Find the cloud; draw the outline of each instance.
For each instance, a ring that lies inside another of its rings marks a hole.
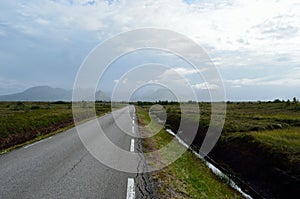
[[[193,74],[197,74],[198,72],[198,70],[194,69],[185,68],[181,67],[173,67],[175,68],[171,68],[164,71],[165,72],[158,77],[162,79],[167,78],[172,79],[173,76],[175,78],[173,79],[182,78],[184,76],[192,75]]]
[[[218,85],[206,83],[204,82],[205,83],[201,83],[193,85],[191,86],[195,89],[204,90],[214,90],[219,88],[219,87]]]
[[[299,30],[299,28],[294,20],[294,16],[292,16],[288,14],[284,15],[276,16],[263,22],[263,23],[252,28],[257,28],[260,32],[262,36],[257,38],[260,39],[265,39],[269,38],[280,39],[288,38],[296,36]]]
[[[224,82],[229,83],[233,85],[233,87],[252,86],[277,86],[294,87],[298,88],[300,85],[300,69],[298,68],[297,68],[292,71],[287,72],[287,73],[280,76],[271,76],[256,78],[245,78],[230,80],[224,80]]]
[[[0,17],[5,22],[13,22],[8,25],[16,31],[31,36],[48,37],[62,40],[78,33],[78,31],[89,32],[96,38],[100,41],[120,32],[143,27],[153,27],[170,29],[185,34],[210,51],[236,51],[245,50],[261,54],[264,51],[273,52],[275,48],[284,51],[289,52],[299,46],[300,41],[295,39],[299,37],[300,15],[298,11],[300,6],[296,1],[277,1],[273,0],[261,1],[254,1],[230,0],[226,1],[222,0],[218,0],[213,2],[207,1],[195,1],[187,3],[180,0],[166,0],[155,2],[149,0],[141,1],[136,0],[126,1],[95,1],[81,0],[71,1],[67,0],[63,1],[47,1],[43,2],[34,0],[35,1],[20,1],[13,3],[7,3],[18,9],[5,9]],[[273,42],[279,39],[284,40],[284,43],[280,41]],[[73,43],[78,38],[74,38]]]
[[[184,76],[192,74],[194,74],[198,73],[198,70],[194,69],[189,69],[180,67],[178,68],[170,69],[173,70],[178,73]]]
[[[106,37],[119,32],[142,27],[151,27],[166,28],[183,33],[194,39],[201,44],[213,47],[218,50],[237,50],[243,48],[253,49],[258,50],[259,45],[264,45],[266,48],[275,39],[267,36],[272,34],[277,38],[287,37],[287,33],[294,38],[298,37],[299,19],[299,9],[300,5],[295,1],[279,1],[273,0],[257,1],[227,0],[229,1],[219,0],[213,2],[205,1],[194,1],[189,3],[179,0],[166,0],[155,2],[150,0],[140,1],[136,0],[126,1],[94,1],[78,0],[76,1],[48,1],[44,2],[36,1],[21,1],[16,5],[17,9],[16,17],[11,19],[14,20],[15,28],[25,34],[44,34],[49,31],[54,32],[61,32],[62,29],[68,32],[73,32],[77,30],[94,31],[94,33]],[[31,29],[40,29],[36,33]],[[5,11],[5,13],[13,13],[13,11]],[[5,15],[2,19],[8,19]]]
[[[250,79],[244,78],[246,79],[228,80],[226,81],[229,82],[233,84],[235,86],[233,87],[251,86],[277,86],[294,87],[299,87],[300,83],[300,79],[297,79],[283,78],[275,80],[259,79]]]
[[[5,57],[13,57],[14,59],[0,59],[1,66],[8,66],[0,68],[0,74],[10,76],[14,79],[21,78],[15,71],[24,70],[23,78],[28,77],[27,81],[40,82],[36,78],[44,79],[39,75],[30,75],[38,69],[49,76],[48,71],[56,71],[51,78],[55,84],[60,84],[56,77],[62,74],[75,74],[83,59],[91,49],[99,43],[121,32],[146,27],[169,29],[186,35],[203,47],[224,76],[228,79],[227,83],[233,86],[260,85],[268,84],[275,86],[280,82],[272,77],[277,77],[282,83],[296,86],[298,80],[277,74],[280,68],[286,68],[291,71],[300,64],[300,5],[298,0],[287,0],[283,1],[271,0],[246,1],[242,0],[218,0],[214,1],[204,0],[199,1],[167,0],[158,1],[146,0],[142,1],[138,0],[110,0],[106,1],[98,0],[53,0],[45,1],[35,0],[29,1],[21,0],[19,1],[0,1],[0,39],[4,38],[0,47],[0,56],[5,51]],[[177,66],[174,70],[180,74],[191,79],[196,72]],[[63,81],[69,81],[66,85],[72,85],[74,77],[70,76]],[[205,87],[199,82],[192,84],[200,89]],[[173,45],[177,45],[184,48],[184,44],[173,41]],[[180,78],[174,76],[174,82],[181,83]],[[261,78],[267,72],[271,79]],[[175,72],[169,71],[164,74],[170,76]],[[6,70],[9,66],[11,71]]]
[[[262,85],[260,84],[265,83],[265,82],[263,78],[257,78],[251,79],[247,78],[243,78],[241,79],[229,80],[225,80],[225,82],[227,82],[239,87],[241,86],[245,86],[245,85],[247,86],[252,85],[250,86],[258,85]]]

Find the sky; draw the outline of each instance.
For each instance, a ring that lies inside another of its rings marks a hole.
[[[148,0],[120,0],[116,1],[86,0],[15,0],[13,1],[0,1],[0,95],[18,92],[34,86],[45,85],[68,89],[72,89],[76,75],[86,56],[99,44],[123,32],[143,28],[157,28],[171,30],[186,36],[203,48],[219,72],[225,87],[226,99],[231,100],[264,100],[300,98],[300,0],[217,0],[213,1],[205,0],[162,0],[158,1]],[[193,89],[197,92],[202,92],[209,89],[214,90],[217,86],[204,83],[185,62],[164,52],[145,51],[134,53],[121,58],[114,63],[101,82],[99,87],[106,92],[111,92],[115,85],[119,83],[128,83],[125,78],[121,81],[122,74],[131,68],[141,64],[154,63],[166,64],[189,80]],[[160,78],[171,77],[169,69],[164,70],[151,81],[155,83]],[[145,72],[136,75],[142,78]],[[179,85],[178,81],[170,82]]]

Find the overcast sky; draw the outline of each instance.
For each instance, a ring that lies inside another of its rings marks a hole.
[[[169,29],[187,36],[196,42],[204,49],[219,71],[224,83],[228,100],[271,100],[276,98],[287,99],[295,96],[300,98],[300,0],[264,0],[258,1],[250,0],[216,0],[212,2],[208,0],[164,0],[156,1],[150,0],[106,1],[94,0],[16,0],[14,1],[0,1],[0,94],[7,94],[21,91],[33,86],[43,85],[71,89],[77,72],[84,59],[96,45],[122,32],[147,27]],[[196,90],[205,90],[205,85],[193,79],[193,73],[185,64],[178,60],[173,63],[163,58],[153,58],[154,53],[142,53],[138,56],[129,56],[121,61],[115,63],[108,78],[103,81],[102,89],[109,92],[118,81],[122,74],[121,67],[148,63],[146,62],[167,63],[195,83],[191,86]],[[214,85],[206,85],[206,88],[214,89]]]

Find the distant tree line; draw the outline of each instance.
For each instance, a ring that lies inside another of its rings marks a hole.
[[[193,104],[202,103],[211,103],[209,102],[200,102],[192,101],[182,102],[163,100],[160,100],[156,101],[144,101],[130,102],[130,104],[145,105],[152,105],[156,104],[165,105],[177,105],[181,103]],[[227,101],[227,104],[231,104],[236,103],[238,104],[243,103],[251,103],[249,104],[256,103],[286,103],[287,105],[294,104],[298,104],[299,102],[299,101],[295,96],[292,100],[288,99],[286,101],[284,100],[276,99],[272,101],[261,101],[259,100],[255,102],[256,101],[242,102],[237,102]]]
[[[283,103],[292,104],[296,104],[300,101],[295,97],[293,97],[292,101],[289,99],[288,98],[285,102],[285,100],[276,99],[272,102],[275,103]]]
[[[136,104],[139,105],[152,105],[156,104],[165,105],[175,105],[179,104],[179,102],[173,101],[163,101],[159,100],[159,101],[152,102],[144,101],[137,101]]]

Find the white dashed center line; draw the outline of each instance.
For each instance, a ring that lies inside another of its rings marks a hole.
[[[134,183],[134,179],[132,178],[128,178],[127,189],[127,197],[125,198],[130,199],[134,199],[135,197]]]
[[[135,140],[133,139],[131,139],[130,152],[134,152],[134,148]]]
[[[135,192],[134,179],[132,178],[128,178],[127,189],[127,194],[126,199],[135,199]],[[134,150],[135,140],[133,139],[131,139],[130,150],[130,152],[134,152]],[[133,115],[133,122],[132,120],[133,125],[132,127],[132,131],[133,135],[135,133],[134,130],[134,125],[135,121],[134,121],[135,119]]]

